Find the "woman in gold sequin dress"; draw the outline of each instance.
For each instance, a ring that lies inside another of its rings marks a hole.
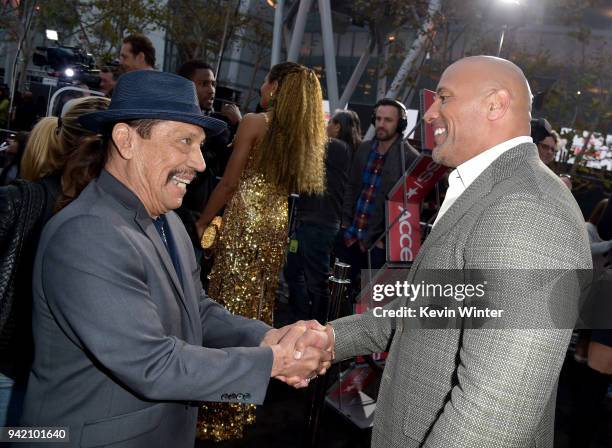
[[[287,206],[289,193],[322,193],[324,186],[324,147],[326,139],[320,84],[314,72],[299,64],[287,62],[272,67],[261,87],[261,105],[267,112],[246,115],[238,128],[231,156],[223,177],[213,192],[196,225],[200,235],[222,207],[226,205],[218,244],[215,250],[215,260],[210,279],[208,294],[235,314],[258,319],[272,325],[274,300],[287,242],[288,213]],[[255,421],[254,405],[219,403],[206,403],[201,406],[198,424],[198,438],[218,441],[241,438],[245,427]]]

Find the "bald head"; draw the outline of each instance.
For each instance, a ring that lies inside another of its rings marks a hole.
[[[513,112],[518,115],[523,114],[523,118],[530,119],[532,96],[529,85],[522,70],[510,61],[496,57],[490,56],[472,56],[460,60],[450,66],[447,70],[456,69],[464,71],[469,80],[484,93],[494,89],[504,89],[508,91],[511,96],[512,101],[510,105]]]
[[[449,66],[444,72],[437,88],[438,99],[427,112],[425,116],[426,121],[433,124],[436,137],[436,146],[434,150],[434,159],[448,166],[455,167],[497,144],[515,137],[530,135],[530,112],[532,99],[530,89],[522,70],[510,61],[490,56],[475,56],[462,59]]]

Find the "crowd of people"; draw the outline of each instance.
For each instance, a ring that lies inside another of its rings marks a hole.
[[[382,269],[387,261],[385,203],[388,193],[420,154],[404,137],[408,121],[405,105],[387,97],[372,106],[373,139],[364,141],[357,113],[338,109],[325,124],[322,90],[314,70],[288,61],[271,67],[260,89],[260,111],[244,115],[234,103],[213,110],[217,82],[213,68],[201,60],[188,61],[174,74],[155,71],[155,49],[144,35],[132,35],[123,40],[118,63],[102,67],[100,88],[107,96],[80,97],[65,104],[60,116],[42,117],[28,133],[11,134],[3,151],[0,178],[0,236],[2,281],[0,288],[0,426],[67,426],[72,446],[193,446],[195,437],[216,441],[241,438],[246,428],[255,423],[254,406],[262,403],[271,377],[301,389],[336,362],[382,351],[389,351],[377,404],[372,446],[495,447],[553,446],[556,386],[573,328],[522,327],[524,316],[511,316],[505,328],[415,328],[411,320],[365,313],[346,316],[326,324],[330,299],[328,280],[333,258],[350,264],[350,281],[358,286],[361,269]],[[560,138],[545,119],[531,119],[531,92],[522,71],[509,60],[482,56],[458,60],[442,73],[435,101],[423,118],[435,131],[434,161],[450,168],[448,186],[434,224],[406,278],[417,284],[432,270],[496,271],[505,288],[492,292],[496,301],[518,296],[530,301],[530,322],[545,322],[545,304],[578,306],[579,293],[593,283],[599,292],[611,287],[612,207],[602,201],[586,223],[571,192],[571,179],[550,169]],[[585,447],[612,376],[610,329],[581,330],[575,354],[586,382],[577,402],[573,447]],[[288,284],[291,324],[275,329],[274,308],[281,273]],[[543,272],[552,268],[562,271],[594,271],[594,282],[577,274],[555,290]],[[300,194],[291,220],[288,211],[288,196]],[[407,304],[401,297],[384,308],[395,312]],[[510,281],[516,269],[524,271],[522,284]],[[0,90],[0,122],[7,94]]]

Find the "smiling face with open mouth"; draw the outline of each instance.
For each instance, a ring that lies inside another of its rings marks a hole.
[[[456,167],[485,151],[513,138],[521,136],[529,136],[530,129],[529,124],[532,98],[528,83],[519,67],[509,61],[489,56],[476,56],[465,58],[454,63],[445,70],[438,85],[435,101],[425,114],[424,120],[433,126],[435,145],[432,156],[436,162],[449,167]]]
[[[190,124],[171,121],[163,121],[152,126],[149,138],[139,136],[137,132],[133,132],[134,144],[134,168],[130,178],[134,191],[143,203],[150,216],[155,217],[181,206],[188,185],[194,178],[197,171],[204,171],[205,165],[200,148],[204,138],[204,132],[200,127]]]
[[[435,146],[433,152],[433,157],[436,162],[451,167],[455,167],[467,160],[466,156],[468,149],[473,146],[477,138],[478,126],[484,116],[482,112],[482,101],[473,88],[473,82],[468,77],[467,68],[454,63],[443,74],[438,85],[435,102],[428,110],[425,115],[425,120],[433,126]]]
[[[450,66],[444,71],[437,88],[435,101],[425,114],[425,120],[433,126],[435,145],[432,156],[436,162],[449,167],[456,167],[471,158],[481,150],[485,138],[487,123],[486,84],[475,63],[462,63],[461,61]]]

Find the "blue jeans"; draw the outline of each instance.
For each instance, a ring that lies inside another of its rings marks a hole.
[[[13,379],[1,373],[0,374],[0,426],[18,426],[21,416],[25,394],[25,386],[20,384],[16,384]]]
[[[298,244],[297,252],[289,251],[285,270],[285,278],[289,286],[290,306],[295,320],[308,319],[316,319],[320,322],[325,322],[330,298],[329,280],[330,272],[330,257],[338,229],[331,227],[308,223],[299,223],[292,239],[297,239]]]

